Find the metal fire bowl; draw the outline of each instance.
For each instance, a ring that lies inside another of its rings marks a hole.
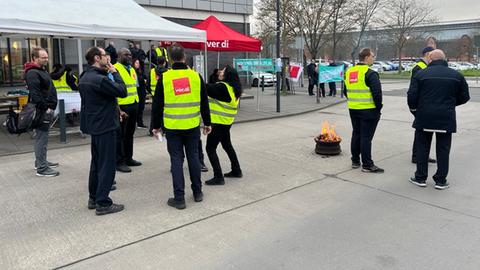
[[[314,140],[316,141],[316,146],[315,151],[317,154],[324,155],[337,155],[341,153],[340,141],[334,142],[327,142],[318,140]]]

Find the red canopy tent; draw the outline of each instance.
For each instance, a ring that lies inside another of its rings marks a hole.
[[[261,41],[255,38],[239,33],[225,25],[214,16],[210,16],[206,19],[192,27],[194,28],[207,31],[207,51],[223,51],[252,52],[261,52]],[[195,42],[181,42],[182,46],[192,49],[203,50],[205,43]]]

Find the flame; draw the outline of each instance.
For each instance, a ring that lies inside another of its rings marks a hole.
[[[335,129],[336,125],[335,124],[331,125],[329,125],[328,121],[324,121],[322,124],[321,134],[314,139],[326,142],[336,142],[341,141],[341,137],[337,135]]]

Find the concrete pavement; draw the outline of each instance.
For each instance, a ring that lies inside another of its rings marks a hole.
[[[205,199],[202,203],[194,203],[187,189],[187,210],[180,211],[167,207],[166,200],[172,193],[168,154],[165,145],[146,137],[136,138],[135,158],[145,163],[130,174],[117,174],[118,190],[111,193],[114,201],[126,204],[126,211],[100,218],[86,208],[88,168],[90,156],[88,145],[49,151],[49,160],[61,162],[61,176],[54,178],[38,178],[34,176],[31,154],[0,157],[0,269],[236,269],[478,269],[480,258],[476,254],[480,246],[480,214],[477,176],[480,172],[476,154],[480,149],[477,143],[480,134],[479,105],[474,102],[458,108],[459,132],[454,136],[451,154],[450,189],[443,191],[433,190],[431,178],[425,190],[407,182],[416,168],[409,162],[413,132],[404,97],[387,96],[381,121],[374,140],[373,155],[376,164],[384,168],[387,173],[378,175],[367,174],[350,168],[349,144],[351,128],[346,105],[341,104],[316,112],[286,118],[236,124],[232,130],[232,139],[244,172],[244,179],[227,180],[225,187],[204,187]],[[315,154],[313,138],[320,130],[323,119],[337,124],[337,131],[343,138],[341,156],[326,158]],[[224,171],[228,170],[225,153],[219,149]],[[203,174],[204,181],[213,175],[209,172]]]

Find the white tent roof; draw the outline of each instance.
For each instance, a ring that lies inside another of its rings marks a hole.
[[[144,9],[132,0],[70,0],[66,1],[52,0],[20,0],[10,1],[0,0],[0,34],[21,34],[33,36],[44,36],[86,38],[111,38],[168,41],[183,41],[206,42],[206,31],[191,28],[177,24],[157,16]]]

